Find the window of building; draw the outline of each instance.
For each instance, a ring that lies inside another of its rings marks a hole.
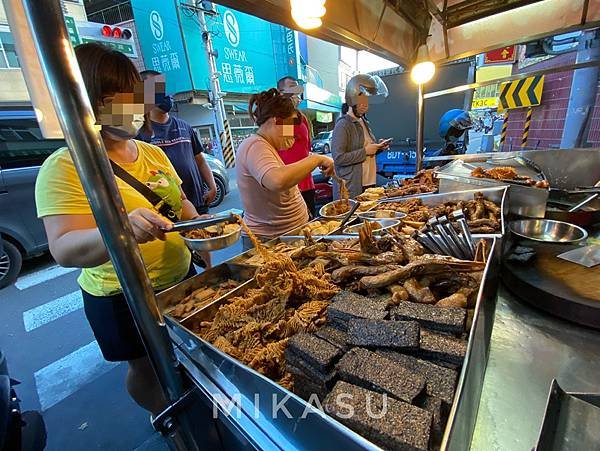
[[[2,119],[0,122],[0,167],[4,169],[28,167],[41,165],[48,156],[60,147],[66,147],[65,140],[55,139],[45,139],[42,135],[37,122],[35,119]]]
[[[8,30],[0,29],[0,69],[13,68],[18,68],[20,67],[15,47],[14,40],[12,34]]]

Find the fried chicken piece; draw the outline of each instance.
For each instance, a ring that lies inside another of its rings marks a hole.
[[[457,292],[449,296],[438,301],[435,305],[437,307],[454,307],[467,308],[467,297],[462,293]]]
[[[402,285],[396,284],[389,287],[388,288],[392,295],[392,305],[396,305],[402,302],[409,301],[409,293]]]
[[[411,301],[419,303],[430,304],[434,304],[436,301],[431,290],[427,287],[423,287],[418,283],[416,279],[412,278],[405,281],[403,286],[408,294]]]

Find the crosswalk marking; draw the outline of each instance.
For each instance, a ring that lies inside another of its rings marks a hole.
[[[81,291],[78,290],[29,310],[23,313],[23,321],[25,329],[28,332],[64,316],[83,307],[83,301]]]
[[[20,290],[24,290],[48,281],[61,276],[77,270],[79,268],[65,268],[55,265],[45,269],[20,277],[15,284],[16,288]]]
[[[34,376],[42,412],[50,408],[109,371],[120,363],[105,361],[95,340],[70,354],[35,372]]]

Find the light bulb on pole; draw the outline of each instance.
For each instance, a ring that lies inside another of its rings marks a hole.
[[[419,47],[417,55],[416,62],[411,71],[411,78],[413,82],[420,85],[426,83],[432,79],[435,73],[436,68],[434,63],[430,61],[429,56],[427,45],[424,44]]]
[[[290,0],[291,12],[292,17],[298,26],[303,29],[312,29],[320,27],[322,24],[322,17],[326,14],[325,0]]]
[[[410,74],[412,81],[418,85],[417,110],[417,138],[416,167],[417,171],[421,170],[423,166],[424,148],[424,98],[423,85],[432,79],[435,73],[435,64],[430,61],[427,45],[423,43],[418,50],[415,64],[412,69]]]

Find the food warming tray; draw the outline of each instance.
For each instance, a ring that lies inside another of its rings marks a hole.
[[[163,291],[157,295],[157,302],[160,311],[164,313],[168,308],[178,304],[182,300],[196,290],[202,287],[214,287],[229,279],[237,281],[242,283],[234,291],[238,289],[254,277],[254,269],[239,265],[232,262],[226,262],[208,269],[203,272],[183,281],[176,285]],[[197,312],[192,311],[186,318]],[[222,296],[227,296],[227,292]]]
[[[210,320],[220,305],[226,302],[229,297],[239,295],[252,286],[253,281],[197,312],[181,324],[167,317],[167,322],[172,339],[197,367],[204,374],[228,397],[230,405],[234,401],[243,418],[252,418],[253,423],[275,440],[281,449],[378,449],[375,445],[318,410],[305,401],[264,376],[239,362],[198,337],[187,327],[196,321]],[[489,257],[478,293],[466,354],[459,378],[454,399],[441,446],[442,450],[463,450],[469,448],[475,423],[488,355],[497,294],[500,255],[498,243],[492,238]],[[283,415],[273,418],[273,409],[285,397],[289,402],[288,410],[291,416]],[[168,290],[158,295],[162,302],[170,304],[173,293]]]
[[[471,173],[473,166],[479,166],[487,169],[499,166],[484,162],[466,163],[461,160],[455,160],[440,169],[437,173],[440,185],[440,193],[489,187],[498,186],[509,186],[508,196],[509,204],[509,212],[515,215],[536,218],[544,218],[549,193],[548,189],[537,188],[506,183],[498,180],[472,177]],[[511,164],[518,168],[519,174],[534,177],[538,175],[533,171],[520,165]],[[503,160],[502,165],[507,166],[511,165]]]
[[[504,186],[495,186],[493,187],[486,187],[479,189],[474,189],[471,187],[467,190],[439,193],[441,194],[422,194],[406,196],[399,198],[382,199],[378,205],[393,202],[402,202],[411,199],[417,198],[422,200],[423,205],[432,206],[438,205],[450,201],[466,201],[473,200],[475,193],[480,192],[489,200],[500,206],[501,212],[500,224],[501,228],[499,233],[491,234],[472,234],[476,238],[490,238],[496,236],[503,236],[505,233],[505,218],[507,217],[509,209],[508,200],[508,187]]]

